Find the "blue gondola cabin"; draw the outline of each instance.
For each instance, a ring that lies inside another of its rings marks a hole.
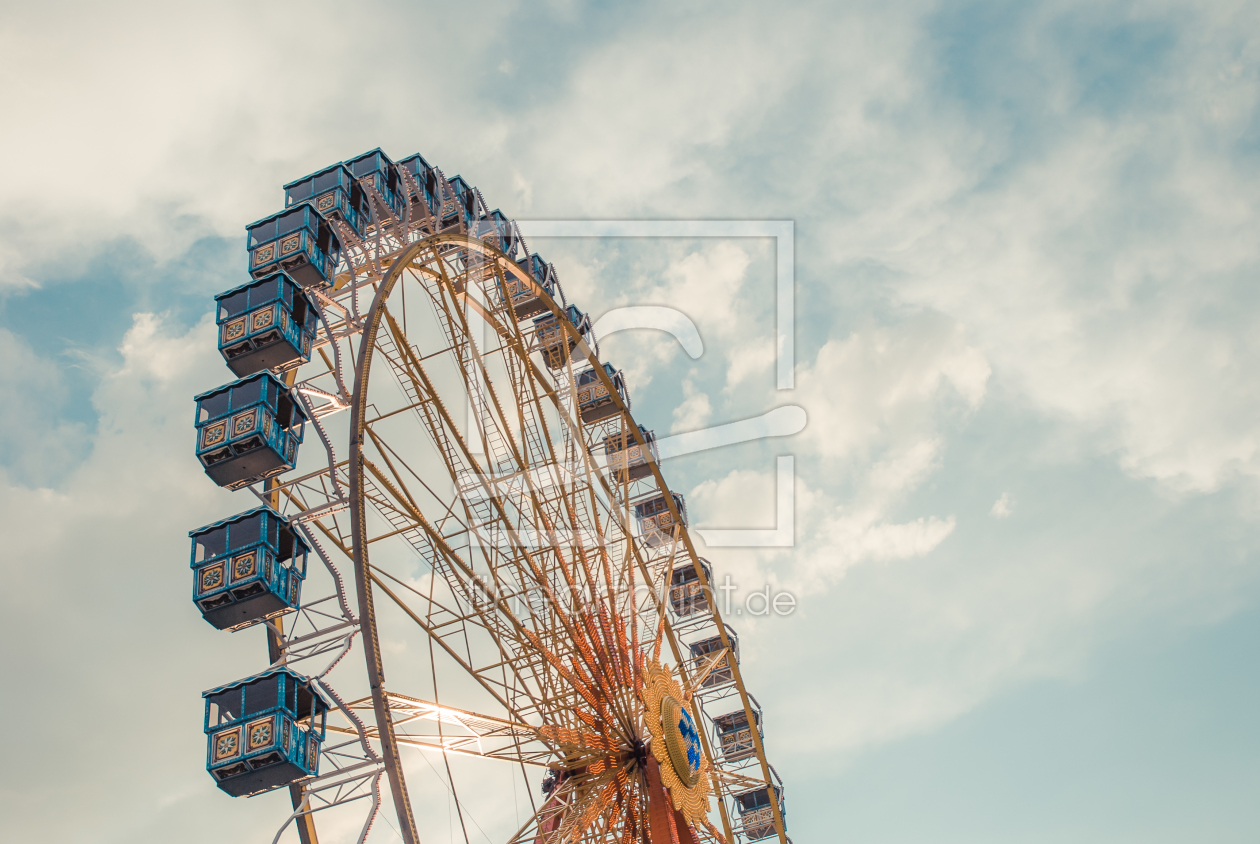
[[[219,629],[238,630],[298,609],[309,550],[299,533],[282,517],[269,507],[262,506],[191,532],[192,548],[191,567],[194,574],[193,599],[207,622]]]
[[[554,314],[549,313],[534,320],[536,342],[547,366],[554,370],[562,369],[573,354],[578,342]],[[578,335],[584,338],[589,334],[591,326],[589,317],[570,304],[564,312],[564,317],[576,330]]]
[[[249,796],[306,780],[318,775],[320,750],[325,736],[328,705],[317,688],[306,678],[286,667],[274,667],[255,676],[205,692],[205,732],[208,738],[207,769],[221,789],[232,796]]]
[[[692,675],[699,674],[712,660],[713,656],[723,649],[721,637],[716,635],[696,642],[689,644],[692,661]],[[728,653],[712,668],[701,683],[701,688],[710,689],[734,682],[734,675],[731,660],[732,654]],[[739,654],[738,635],[726,624],[726,630],[735,661],[738,662]]]
[[[461,176],[457,175],[448,181],[454,195],[453,199],[462,211],[463,218],[470,230],[475,228],[476,221],[485,216],[489,209],[483,207],[475,188],[469,184]]]
[[[221,486],[236,489],[290,470],[294,467],[306,420],[306,414],[284,383],[268,371],[257,374],[196,396],[197,455],[209,477]]]
[[[634,502],[634,508],[640,531],[642,541],[651,548],[673,541],[675,525],[674,517],[663,494],[655,493]],[[685,501],[681,494],[671,493],[683,527],[688,525]]]
[[[769,787],[763,786],[737,794],[736,798],[743,835],[749,840],[760,840],[776,834]],[[774,786],[773,791],[779,806],[780,813],[786,825],[786,814],[782,794],[782,789],[778,786]]]
[[[522,320],[548,310],[548,306],[539,294],[539,290],[544,291],[550,297],[554,298],[556,294],[554,268],[541,259],[536,253],[516,263],[534,283],[532,284],[520,280],[510,273],[505,273],[506,292],[511,301],[516,318]]]
[[[447,182],[445,188],[439,188],[438,192],[440,205],[436,215],[438,219],[438,229],[443,230],[473,231],[475,227],[476,219],[468,210],[466,200],[467,193],[461,193],[461,188],[467,188],[461,178],[456,176],[454,182]]]
[[[438,212],[438,184],[436,171],[419,153],[398,162],[398,166],[410,174],[415,181],[419,192],[419,196],[412,196],[411,220],[415,222]]]
[[[742,708],[734,712],[714,717],[713,723],[721,752],[725,761],[734,762],[753,757],[756,752],[752,729],[749,724],[747,714]],[[761,736],[761,711],[750,695],[750,702],[757,731]]]
[[[341,245],[328,223],[308,201],[247,226],[250,273],[254,278],[261,278],[282,270],[304,287],[324,287],[333,283],[337,264],[340,256]]]
[[[595,369],[587,369],[576,375],[576,386],[581,421],[585,424],[592,424],[618,414],[619,409],[609,390]],[[622,373],[610,364],[605,363],[601,366],[623,403],[626,403],[626,390]]]
[[[386,203],[388,212],[397,218],[402,216],[403,192],[401,188],[400,178],[391,159],[378,148],[345,162],[345,165],[359,182],[374,189]]]
[[[309,361],[317,327],[318,313],[313,302],[305,291],[284,273],[277,273],[246,284],[216,296],[219,351],[234,374],[243,377],[268,369],[277,370]]]
[[[617,434],[604,438],[603,443],[606,465],[613,478],[620,484],[651,476],[651,463],[659,461],[654,434],[640,425],[638,429],[647,446],[646,450],[640,445],[633,434],[624,430]]]
[[[712,570],[708,561],[703,558],[699,558],[705,577],[702,583],[692,563],[688,562],[674,568],[671,573],[670,584],[670,601],[675,613],[681,618],[709,609],[709,592],[712,576]]]
[[[362,237],[371,218],[367,195],[344,164],[339,163],[284,185],[286,208],[308,201],[312,203],[316,211],[326,219],[339,219]]]
[[[515,253],[516,247],[515,231],[510,220],[499,210],[495,209],[485,216],[478,220],[476,234],[479,239],[510,257]]]

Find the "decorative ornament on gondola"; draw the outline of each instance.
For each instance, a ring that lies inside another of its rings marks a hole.
[[[650,749],[659,766],[662,783],[668,792],[671,801],[688,823],[696,827],[704,826],[709,807],[710,783],[710,764],[702,750],[697,725],[693,715],[691,699],[674,675],[672,667],[649,661],[646,668],[642,693],[647,728],[652,737]]]

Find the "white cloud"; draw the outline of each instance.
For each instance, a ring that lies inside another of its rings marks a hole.
[[[669,266],[659,285],[643,292],[648,296],[658,295],[692,318],[706,334],[731,334],[739,331],[745,320],[740,318],[739,307],[750,261],[748,253],[735,242],[720,240],[715,244],[689,253]]]
[[[934,439],[938,413],[949,406],[952,397],[961,398],[964,410],[974,409],[982,402],[990,368],[982,355],[968,343],[963,326],[926,313],[897,328],[873,328],[827,341],[812,364],[800,367],[798,394],[811,419],[805,433],[813,449],[823,456],[851,459],[864,456],[890,443],[915,441],[915,454],[924,455],[929,449],[924,438]]]
[[[711,416],[712,408],[707,394],[698,390],[692,379],[688,378],[683,382],[684,400],[673,412],[673,423],[671,427],[671,433],[677,433],[697,430],[704,426]]]
[[[954,531],[956,524],[955,516],[944,517],[930,516],[903,523],[890,522],[875,507],[850,512],[842,510],[838,516],[827,520],[819,527],[823,543],[802,550],[803,573],[802,582],[811,586],[822,586],[841,577],[852,566],[865,562],[882,562],[920,558],[932,552]]]
[[[843,577],[851,567],[864,563],[910,560],[927,556],[955,530],[956,517],[927,515],[899,523],[894,516],[907,495],[919,487],[936,466],[936,443],[916,443],[876,464],[860,479],[852,495],[840,495],[832,486],[815,487],[799,474],[796,478],[794,508],[797,542],[791,552],[768,549],[715,550],[716,558],[723,561],[723,571],[735,574],[741,583],[769,581],[787,588],[818,592]],[[735,469],[722,478],[703,481],[687,495],[694,525],[701,528],[772,528],[776,526],[775,481],[774,472]]]
[[[0,404],[0,429],[6,433],[0,447],[0,459],[24,482],[38,485],[51,483],[82,458],[87,430],[86,424],[68,421],[63,416],[65,409],[74,399],[57,365],[38,356],[22,338],[5,329],[0,329],[0,389],[5,398]]]
[[[1097,437],[1100,448],[1117,451],[1124,468],[1137,475],[1155,477],[1178,489],[1212,491],[1233,473],[1260,475],[1260,446],[1248,421],[1260,413],[1260,394],[1245,375],[1260,359],[1244,335],[1249,320],[1230,330],[1203,321],[1200,310],[1229,290],[1238,273],[1251,274],[1258,255],[1227,233],[1238,229],[1238,220],[1223,220],[1219,209],[1231,207],[1225,175],[1186,160],[1174,167],[1199,170],[1164,183],[1182,212],[1174,216],[1175,236],[1163,229],[1119,233],[1106,261],[1096,260],[1100,245],[1094,236],[1075,237],[1077,231],[1114,231],[1121,215],[1139,212],[1124,200],[1118,174],[1139,152],[1140,139],[1100,128],[1017,175],[1008,189],[967,199],[967,209],[895,260],[914,274],[898,286],[906,300],[934,307],[962,319],[994,367],[1044,411],[1064,417]],[[1182,178],[1217,184],[1211,199],[1178,183]]]
[[[895,495],[917,488],[930,472],[938,468],[941,443],[933,438],[900,444],[882,459],[873,464],[868,474],[868,484],[872,490],[882,495]]]
[[[729,364],[727,370],[725,391],[729,393],[742,386],[755,376],[769,371],[775,362],[775,345],[771,337],[749,337],[734,345],[728,353]]]
[[[854,135],[850,156],[889,163],[885,168],[841,169],[861,181],[857,212],[827,240],[835,261],[854,268],[874,263],[890,270],[889,283],[899,304],[936,311],[962,324],[976,350],[1004,383],[1045,415],[1065,422],[1093,453],[1114,456],[1126,471],[1183,492],[1210,492],[1238,476],[1260,477],[1260,446],[1251,423],[1260,413],[1260,394],[1249,375],[1259,363],[1250,280],[1260,267],[1255,237],[1257,174],[1249,158],[1226,153],[1253,116],[1260,80],[1243,68],[1256,47],[1236,33],[1256,31],[1256,10],[1224,6],[1199,9],[1180,26],[1165,63],[1127,79],[1134,96],[1132,111],[1109,113],[1093,104],[1078,45],[1054,37],[1046,21],[1072,17],[1067,7],[1046,8],[1029,17],[1021,39],[1037,57],[1029,66],[1053,66],[1052,83],[1031,100],[1055,113],[1031,151],[1011,136],[1021,128],[1002,113],[968,109],[968,102],[934,115],[931,133],[888,135],[893,124],[876,126],[870,136]]]
[[[1009,517],[1013,511],[1014,503],[1009,494],[1004,492],[994,503],[990,510],[990,515],[995,518],[1002,519]]]

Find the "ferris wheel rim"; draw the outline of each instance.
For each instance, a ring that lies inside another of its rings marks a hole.
[[[373,359],[385,304],[416,256],[444,244],[470,247],[494,259],[500,269],[514,276],[519,282],[531,285],[552,314],[558,317],[563,313],[553,299],[499,250],[479,239],[466,234],[449,232],[430,235],[409,245],[396,255],[381,280],[363,320],[351,398],[349,458],[349,501],[351,514],[352,554],[361,631],[375,718],[386,772],[405,844],[419,844],[418,831],[410,801],[385,687],[383,658],[380,650],[366,540],[366,508],[363,490],[362,447],[366,425],[365,414]],[[621,412],[626,409],[614,391]]]

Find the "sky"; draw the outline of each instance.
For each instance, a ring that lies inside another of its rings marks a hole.
[[[418,151],[518,220],[785,220],[793,222],[795,388],[775,389],[775,242],[767,238],[532,238],[529,244],[557,266],[568,296],[596,317],[623,305],[669,305],[690,316],[705,344],[694,360],[666,333],[643,331],[608,336],[601,351],[625,371],[637,419],[660,434],[694,431],[796,405],[809,419],[801,433],[674,458],[663,467],[699,529],[775,526],[775,458],[794,457],[793,547],[702,549],[741,601],[764,587],[797,599],[789,617],[736,618],[745,680],[765,711],[767,751],[787,786],[789,832],[797,842],[1245,842],[1259,825],[1260,443],[1260,299],[1254,282],[1260,267],[1260,6],[1243,2],[557,3],[529,4],[53,3],[0,5],[0,363],[0,568],[0,707],[0,839],[47,842],[268,841],[287,811],[280,795],[231,801],[204,773],[200,691],[260,669],[261,634],[213,632],[190,606],[186,531],[243,509],[203,476],[192,452],[192,395],[229,380],[215,349],[210,297],[245,280],[244,225],[282,207],[281,184],[378,145],[397,159]]]

